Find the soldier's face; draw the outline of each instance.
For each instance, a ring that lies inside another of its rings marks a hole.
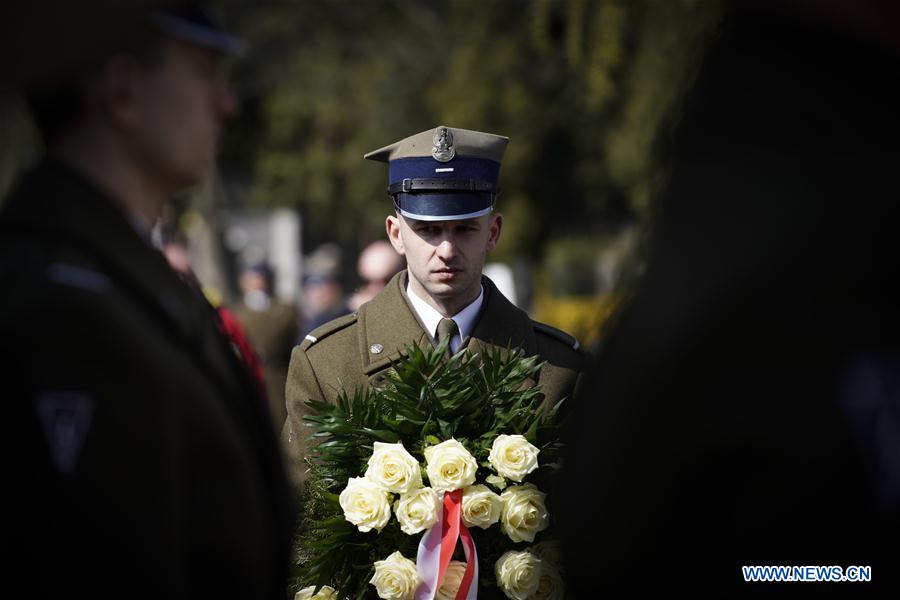
[[[502,217],[497,213],[473,219],[449,221],[420,221],[398,216],[388,216],[386,224],[389,238],[397,252],[406,257],[412,290],[446,316],[451,316],[477,298],[480,290],[480,280],[487,253],[493,250],[498,243],[502,226]]]
[[[198,182],[208,173],[213,163],[223,120],[233,114],[237,108],[237,100],[224,78],[218,55],[206,49],[175,41],[165,41],[161,64],[140,71],[135,80],[133,147],[138,159],[150,175],[167,187],[176,189]]]

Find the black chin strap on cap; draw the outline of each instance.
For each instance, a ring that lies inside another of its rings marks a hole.
[[[467,192],[490,193],[495,195],[499,193],[499,187],[493,183],[471,179],[425,178],[406,178],[401,181],[390,185],[387,193],[392,196],[399,193],[406,193],[428,191],[452,191]]]

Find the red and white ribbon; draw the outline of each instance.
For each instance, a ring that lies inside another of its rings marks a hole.
[[[462,541],[467,563],[465,572],[454,600],[473,600],[477,599],[478,577],[478,566],[477,553],[472,536],[461,519],[462,490],[456,490],[452,492],[445,492],[438,522],[424,534],[420,542],[417,554],[417,570],[422,582],[416,591],[415,600],[433,600],[451,560],[458,540]]]

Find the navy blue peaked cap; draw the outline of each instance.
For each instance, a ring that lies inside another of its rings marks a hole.
[[[439,126],[366,154],[364,158],[388,163],[389,179],[388,191],[398,212],[408,218],[429,221],[454,220],[479,217],[488,214],[493,210],[499,189],[499,174],[502,157],[508,143],[508,137],[469,130]]]

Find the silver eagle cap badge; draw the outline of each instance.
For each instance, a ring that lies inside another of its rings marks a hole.
[[[455,156],[456,152],[453,146],[453,137],[451,131],[445,127],[440,127],[436,129],[433,138],[433,143],[432,154],[433,158],[439,162],[444,163],[452,160]]]

